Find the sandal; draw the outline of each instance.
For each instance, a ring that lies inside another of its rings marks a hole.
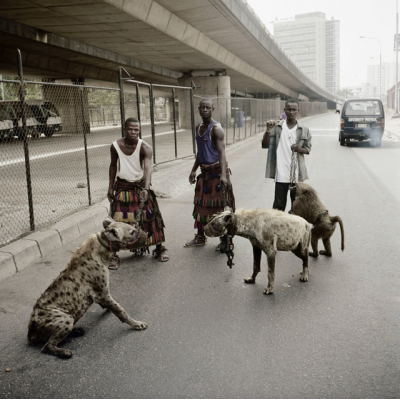
[[[167,253],[167,249],[163,246],[162,245],[159,249],[155,248],[157,249],[153,250],[152,255],[156,258],[161,262],[165,262],[169,260],[169,257]]]
[[[208,239],[204,236],[201,236],[196,234],[194,238],[195,239],[193,239],[189,241],[184,244],[184,247],[194,247],[203,246],[206,244],[207,240]]]
[[[113,270],[117,270],[119,267],[120,262],[120,258],[115,254],[113,255],[112,255],[109,261],[108,269]]]

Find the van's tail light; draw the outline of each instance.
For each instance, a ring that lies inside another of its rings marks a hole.
[[[381,121],[381,127],[383,131],[385,128],[385,120],[383,117]]]
[[[344,128],[344,119],[341,119],[340,122],[340,127],[343,128]]]

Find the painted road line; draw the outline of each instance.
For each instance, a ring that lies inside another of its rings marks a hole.
[[[84,147],[79,148],[61,151],[42,154],[34,156],[30,156],[30,161],[34,160],[39,159],[66,154],[84,151]],[[25,162],[25,158],[19,158],[12,160],[4,161],[0,162],[0,166],[6,166]],[[89,146],[87,148],[88,150],[108,146],[110,146],[110,143],[106,144],[102,144]],[[160,136],[174,133],[174,131],[169,131],[165,132],[156,134],[156,136]],[[144,138],[151,138],[151,135],[141,137]],[[183,129],[181,129],[176,131],[179,132],[186,131]]]

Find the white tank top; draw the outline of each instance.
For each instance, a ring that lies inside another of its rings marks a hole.
[[[138,142],[135,150],[132,155],[128,156],[123,153],[116,141],[112,143],[118,154],[117,173],[117,177],[125,180],[129,182],[139,181],[143,176],[143,170],[140,161],[140,151],[142,143],[142,139],[138,139]]]
[[[282,130],[279,141],[276,154],[277,160],[275,181],[283,183],[290,183],[290,179],[291,163],[292,156],[291,145],[296,143],[296,137],[297,123],[293,128],[289,129],[285,120],[282,126]],[[296,183],[298,180],[298,168],[296,168]]]

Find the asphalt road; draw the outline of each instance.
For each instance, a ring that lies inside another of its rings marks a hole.
[[[335,231],[332,242],[333,258],[310,259],[310,277],[307,283],[300,282],[301,261],[291,253],[278,253],[276,264],[275,295],[263,296],[263,288],[267,285],[266,256],[262,257],[262,270],[255,285],[247,285],[242,281],[252,271],[252,248],[247,240],[235,236],[235,265],[229,270],[225,255],[213,251],[218,239],[210,239],[205,247],[185,249],[182,244],[194,234],[191,220],[193,188],[189,186],[176,197],[159,201],[165,221],[170,261],[162,264],[150,257],[132,258],[128,252],[121,253],[122,265],[118,271],[110,271],[111,293],[133,318],[144,321],[150,326],[144,331],[134,331],[95,304],[77,325],[86,328],[86,336],[65,341],[65,346],[74,352],[72,359],[64,360],[40,353],[39,348],[28,345],[26,338],[29,316],[36,299],[68,261],[71,251],[81,242],[83,237],[31,267],[0,283],[0,397],[5,398],[400,398],[400,312],[398,244],[400,220],[400,143],[384,140],[380,148],[370,148],[367,142],[340,147],[337,136],[338,115],[325,115],[306,120],[313,133],[313,151],[306,159],[310,177],[309,183],[315,187],[331,213],[343,217],[346,251],[340,252],[340,230]],[[264,178],[266,151],[253,141],[239,147],[229,155],[237,208],[271,208],[275,183]],[[182,164],[183,175],[188,175],[188,168]]]

